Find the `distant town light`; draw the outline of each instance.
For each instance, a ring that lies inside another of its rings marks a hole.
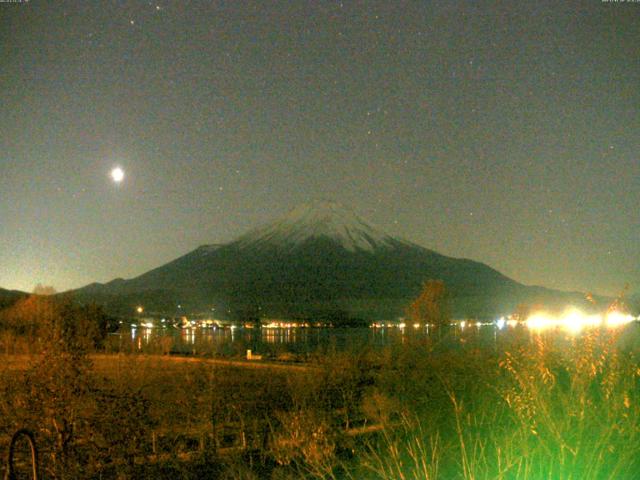
[[[574,308],[569,308],[561,316],[555,316],[540,312],[534,314],[525,320],[525,324],[530,330],[539,331],[555,328],[560,328],[570,333],[578,333],[586,328],[603,327],[614,328],[622,326],[635,320],[635,318],[631,315],[616,311],[611,311],[604,314],[586,314]]]
[[[143,313],[144,309],[142,306],[138,306],[136,309],[136,312],[139,313]]]
[[[636,319],[631,315],[615,311],[611,311],[606,314],[606,323],[608,327],[615,327],[629,323]]]

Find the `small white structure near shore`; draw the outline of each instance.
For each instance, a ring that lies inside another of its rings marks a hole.
[[[252,353],[252,350],[248,349],[246,353],[246,356],[247,360],[262,360],[262,355],[257,355]]]

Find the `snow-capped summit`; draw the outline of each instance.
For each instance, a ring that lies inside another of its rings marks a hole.
[[[376,249],[392,247],[400,242],[369,225],[353,212],[336,202],[323,201],[315,204],[303,204],[293,210],[288,214],[265,226],[252,230],[238,239],[236,243],[240,248],[268,245],[281,247],[294,248],[309,240],[322,238],[331,240],[337,243],[347,250],[353,252],[359,250],[371,252]]]

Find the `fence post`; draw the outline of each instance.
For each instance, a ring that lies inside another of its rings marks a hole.
[[[152,453],[155,455],[157,455],[157,435],[156,431],[153,431],[152,434]]]

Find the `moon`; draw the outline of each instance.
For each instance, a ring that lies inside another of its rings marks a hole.
[[[124,170],[120,167],[116,167],[111,170],[110,175],[113,181],[117,184],[119,184],[123,181],[125,174]]]

